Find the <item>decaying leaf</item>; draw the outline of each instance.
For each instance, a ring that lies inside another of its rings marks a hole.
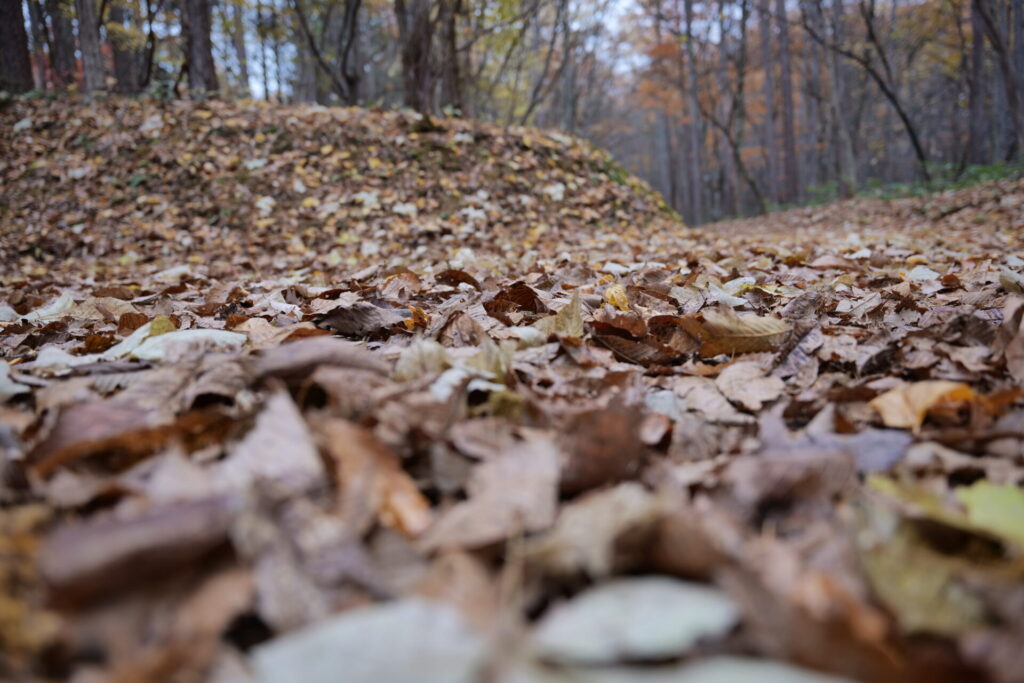
[[[941,404],[963,401],[969,401],[975,397],[974,393],[968,385],[961,383],[944,380],[931,380],[901,385],[873,399],[869,405],[877,411],[886,426],[917,430],[923,422],[929,410]]]
[[[616,551],[622,545],[626,545],[651,532],[653,527],[668,510],[667,504],[635,482],[624,482],[610,489],[590,493],[564,506],[560,512],[554,528],[528,543],[527,556],[531,562],[552,573],[569,576],[581,573],[593,578],[602,578],[608,575],[621,563]]]
[[[475,467],[467,484],[468,500],[457,504],[442,515],[423,538],[424,546],[430,548],[478,547],[521,533],[538,531],[551,525],[555,519],[560,452],[550,437],[540,433],[528,433],[523,440],[509,447],[498,455]]]
[[[347,680],[544,682],[691,680],[830,680],[795,665],[879,683],[1018,680],[1022,664],[1024,516],[1024,301],[1019,294],[1024,180],[1005,180],[892,202],[860,198],[715,225],[683,226],[656,193],[576,136],[412,112],[192,99],[27,97],[0,104],[0,559],[0,677],[114,681]],[[517,26],[473,15],[487,51]]]
[[[784,381],[773,376],[767,376],[757,363],[749,362],[732,363],[722,371],[715,380],[716,385],[727,398],[749,410],[754,411],[759,411],[764,403],[773,401],[781,395],[785,388]]]
[[[664,577],[640,577],[611,581],[593,587],[564,604],[555,606],[544,616],[535,633],[535,646],[543,658],[563,663],[586,664],[603,664],[625,661],[664,660],[682,655],[701,639],[712,639],[728,632],[738,621],[738,610],[725,594],[707,587]]]
[[[577,291],[571,299],[557,314],[539,320],[533,325],[547,335],[555,335],[578,338],[582,337],[584,333],[582,302]]]
[[[792,329],[788,323],[778,318],[735,313],[731,308],[706,310],[697,317],[686,319],[685,325],[688,333],[701,342],[700,353],[701,357],[711,357],[721,354],[730,355],[778,350],[787,339]]]
[[[352,610],[259,647],[252,658],[260,680],[272,683],[300,680],[312,683],[332,683],[343,670],[345,679],[354,683],[397,683],[414,680],[430,683],[471,683],[484,655],[484,641],[468,627],[455,609],[447,605],[414,598],[394,603]]]
[[[343,420],[332,420],[320,426],[328,450],[335,462],[341,499],[340,503],[345,518],[355,530],[364,530],[369,520],[362,521],[367,513],[379,518],[381,522],[411,537],[419,536],[432,523],[432,512],[428,502],[402,468],[396,455],[368,431]]]
[[[629,311],[629,302],[626,290],[621,284],[612,284],[605,290],[605,300],[612,305],[622,311]]]

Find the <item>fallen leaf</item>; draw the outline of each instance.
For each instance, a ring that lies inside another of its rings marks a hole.
[[[306,423],[289,395],[281,390],[270,395],[259,414],[253,427],[242,440],[232,446],[227,456],[213,467],[212,475],[222,489],[231,492],[242,492],[256,484],[268,495],[283,498],[304,493],[324,484],[325,471]]]
[[[792,329],[790,325],[781,319],[746,314],[742,315],[735,313],[731,308],[708,310],[693,318],[684,318],[686,330],[701,343],[700,352],[701,357],[710,357],[721,354],[738,354],[778,350],[787,339]]]
[[[955,492],[957,498],[966,510],[968,522],[976,528],[988,531],[1002,539],[1008,540],[1024,549],[1024,490],[1017,486],[1007,485],[996,485],[984,480],[980,480],[969,486],[956,488]]]
[[[327,450],[336,463],[341,508],[345,518],[357,532],[366,529],[367,521],[361,520],[363,510],[377,518],[383,523],[410,537],[419,536],[429,527],[433,519],[430,504],[419,491],[412,479],[405,473],[397,456],[370,432],[343,420],[333,419],[319,425],[325,439]]]
[[[972,389],[966,384],[944,380],[927,380],[899,386],[884,393],[871,400],[868,405],[878,413],[886,426],[900,428],[909,428],[915,431],[919,429],[929,411],[940,404],[972,400],[975,395]]]
[[[557,314],[539,319],[533,326],[547,335],[554,335],[578,338],[582,338],[584,333],[583,315],[582,304],[578,292],[575,292],[570,301]]]
[[[410,598],[396,602],[350,610],[317,624],[275,639],[255,649],[252,659],[259,680],[269,683],[286,683],[298,680],[308,683],[337,683],[339,672],[344,672],[345,683],[402,683],[413,680],[425,683],[472,683],[484,656],[484,641],[467,626],[456,609],[450,606],[417,598]]]
[[[763,404],[777,399],[785,389],[785,383],[779,378],[772,376],[766,376],[759,364],[752,362],[732,363],[722,371],[715,380],[715,384],[728,399],[751,411],[759,411]]]
[[[619,284],[611,284],[605,291],[605,300],[609,303],[617,308],[621,311],[629,311],[629,302],[625,288]]]
[[[573,576],[579,573],[591,578],[603,578],[623,564],[616,551],[620,544],[628,545],[630,538],[647,535],[668,509],[663,501],[636,482],[624,482],[609,489],[589,493],[563,506],[552,530],[528,542],[526,556],[529,562],[559,576]]]
[[[10,367],[6,361],[0,360],[0,404],[15,396],[30,392],[30,387],[13,380],[10,376]]]
[[[314,337],[285,343],[278,347],[266,350],[255,362],[255,372],[258,377],[275,377],[290,381],[297,381],[307,376],[319,366],[335,366],[359,368],[387,375],[391,369],[377,356],[356,343],[330,337]]]
[[[683,655],[700,640],[720,637],[732,629],[739,619],[738,609],[724,593],[709,587],[665,577],[638,577],[611,581],[586,590],[568,602],[554,607],[545,614],[534,633],[534,646],[542,658],[555,662],[592,665],[628,661],[663,660]]]
[[[478,547],[522,533],[539,531],[551,525],[556,516],[559,461],[559,451],[550,437],[541,433],[528,433],[526,438],[474,468],[467,484],[468,500],[457,504],[441,516],[423,538],[423,546],[428,549],[443,548]]]

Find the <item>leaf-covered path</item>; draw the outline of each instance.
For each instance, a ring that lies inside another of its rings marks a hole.
[[[453,119],[428,124],[405,112],[114,102],[75,108],[25,100],[0,113],[0,450],[0,676],[19,679],[231,681],[820,681],[1021,681],[1024,625],[1024,181],[1006,182],[893,203],[857,201],[691,230],[679,225],[650,191],[579,140],[525,129],[510,131]]]

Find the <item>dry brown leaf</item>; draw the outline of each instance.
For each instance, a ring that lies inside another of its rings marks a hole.
[[[752,362],[740,362],[731,364],[722,371],[715,380],[716,385],[728,399],[741,405],[751,411],[759,411],[763,404],[776,400],[785,391],[785,383],[779,378],[772,376],[766,376],[764,371],[758,363]]]
[[[683,318],[686,331],[701,342],[700,353],[701,357],[709,357],[721,354],[736,354],[778,350],[788,337],[792,329],[790,324],[778,318],[748,314],[741,315],[728,308],[706,310],[697,317]]]
[[[339,503],[345,518],[359,534],[374,518],[410,537],[420,536],[431,524],[433,519],[430,505],[411,478],[405,473],[397,456],[371,432],[344,420],[332,419],[319,424],[327,450],[336,463],[340,498]]]
[[[523,440],[475,468],[471,474],[467,488],[469,499],[456,505],[442,515],[424,538],[423,545],[427,549],[444,548],[479,547],[527,532],[540,531],[552,523],[556,515],[559,460],[559,450],[548,435],[538,432],[528,432]]]
[[[609,407],[576,414],[569,418],[562,431],[566,437],[560,440],[560,444],[565,455],[561,471],[560,486],[562,492],[571,494],[621,480],[638,467],[644,451],[639,432],[640,422],[640,412],[636,407],[626,406],[616,400]]]
[[[304,493],[323,485],[325,472],[305,421],[289,394],[278,390],[267,399],[253,427],[243,439],[230,448],[228,456],[214,464],[211,474],[223,490],[237,492],[256,486],[267,495],[281,499]]]
[[[713,380],[702,377],[681,377],[674,380],[671,385],[672,390],[683,402],[686,409],[700,414],[712,421],[728,424],[741,424],[753,422],[753,418],[736,410],[722,394]]]
[[[1006,302],[1003,314],[1003,321],[993,346],[993,350],[996,356],[1002,356],[1005,360],[1007,371],[1018,383],[1024,383],[1024,297],[1011,297]]]
[[[355,343],[331,337],[314,337],[291,342],[266,350],[255,362],[255,371],[258,376],[263,377],[269,376],[282,378],[290,381],[308,376],[319,365],[332,365],[359,368],[387,375],[391,369],[377,356]]]
[[[869,404],[881,417],[885,426],[918,430],[929,410],[941,404],[972,400],[975,396],[973,390],[966,384],[944,380],[928,380],[899,386],[871,400]]]
[[[53,599],[63,604],[82,603],[98,599],[107,599],[115,592],[131,588],[155,577],[173,575],[225,543],[236,505],[226,498],[210,498],[143,510],[126,518],[108,514],[83,522],[71,522],[57,528],[46,539],[40,555],[40,570],[51,588]]]

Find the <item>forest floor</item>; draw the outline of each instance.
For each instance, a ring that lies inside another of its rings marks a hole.
[[[856,200],[690,230],[649,189],[584,142],[556,134],[366,110],[118,101],[85,105],[25,100],[0,111],[0,673],[10,680],[143,681],[489,681],[550,683],[652,681],[1021,681],[1024,662],[1024,181],[1003,181],[929,197],[888,202]]]

